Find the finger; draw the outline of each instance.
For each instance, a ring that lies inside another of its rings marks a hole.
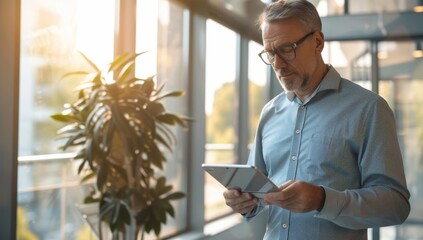
[[[295,201],[295,197],[297,193],[297,188],[296,190],[295,186],[296,181],[293,180],[289,180],[283,184],[279,187],[279,191],[275,192],[271,192],[265,195],[264,202],[265,204],[270,205],[277,205],[283,207],[284,207],[288,204],[293,201]]]
[[[241,196],[241,192],[237,189],[229,189],[225,191],[224,190],[223,195],[225,199],[232,198],[237,198]]]
[[[295,181],[293,180],[289,180],[287,181],[280,186],[279,187],[280,190],[283,190],[288,187],[295,183]]]
[[[225,198],[225,201],[226,205],[230,206],[231,208],[235,208],[237,205],[242,204],[246,202],[248,202],[254,199],[252,195],[248,193],[239,193],[240,196],[236,197],[231,197]],[[226,193],[231,196],[232,196],[231,193]]]
[[[252,199],[241,202],[237,204],[232,207],[236,212],[241,213],[243,214],[251,211],[257,205],[258,201],[257,197]]]

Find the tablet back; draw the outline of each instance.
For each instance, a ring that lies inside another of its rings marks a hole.
[[[258,169],[254,166],[237,164],[203,164],[202,168],[228,189],[238,189],[242,192],[248,192],[254,195],[259,198],[263,198],[266,193],[270,191],[275,191],[279,188]]]

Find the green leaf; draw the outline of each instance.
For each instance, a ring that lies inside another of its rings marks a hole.
[[[110,218],[112,214],[114,207],[114,202],[107,198],[103,196],[103,197],[100,202],[100,208],[99,215],[100,219],[105,220],[106,220],[107,223],[107,218]]]
[[[167,212],[168,212],[171,217],[174,217],[175,215],[174,209],[172,205],[171,205],[169,201],[163,200],[165,201],[165,205],[163,207],[166,211]]]
[[[80,96],[81,99],[83,96],[81,90],[88,89],[89,89],[95,86],[97,84],[94,82],[85,82],[87,83],[79,84],[75,89],[75,90],[80,91],[81,95]]]
[[[155,235],[158,237],[160,235],[161,229],[161,224],[159,223],[155,225],[154,228]]]
[[[171,97],[177,97],[185,95],[185,91],[174,91],[163,95],[156,98],[155,101],[157,101],[164,98]]]
[[[165,199],[170,200],[175,200],[180,199],[185,197],[185,193],[181,192],[175,192],[171,194],[169,194],[169,195],[165,197]]]
[[[167,141],[160,136],[162,135],[156,134],[156,140],[165,146],[168,150],[172,150],[172,146]]]
[[[96,175],[96,173],[94,172],[92,172],[88,174],[82,178],[81,182],[83,183],[95,177]]]
[[[97,188],[101,191],[103,191],[103,187],[106,183],[109,172],[110,172],[109,167],[107,163],[107,161],[103,161],[103,165],[102,163],[98,168],[97,173]]]
[[[111,122],[113,121],[108,121],[106,124],[105,129],[106,127],[105,135],[103,139],[103,146],[106,147],[107,153],[111,150],[111,145],[113,141],[115,130],[115,125]]]
[[[131,217],[130,212],[127,205],[125,203],[124,205],[122,200],[122,207],[123,206],[125,206],[121,208],[119,215],[120,215],[120,219],[123,219],[124,223],[127,223],[125,224],[129,225],[131,221]]]
[[[93,130],[93,136],[94,142],[100,150],[100,145],[102,142],[103,133],[102,131],[105,124],[104,120],[105,121],[108,121],[105,119],[100,119],[95,125],[94,129]]]
[[[122,177],[125,182],[126,182],[130,181],[128,179],[127,173],[123,166],[122,166],[112,163],[109,164],[112,165],[113,169]]]
[[[151,102],[146,104],[145,109],[152,117],[156,117],[164,113],[165,112],[165,108],[164,108],[163,104],[155,102]]]
[[[104,115],[107,114],[107,109],[104,105],[100,104],[96,104],[94,107],[87,116],[86,120],[85,121],[85,126],[87,129],[87,131],[91,131],[91,130],[97,121],[99,119],[103,118]]]
[[[124,116],[122,111],[121,111],[119,106],[115,103],[114,103],[110,105],[112,120],[114,122],[116,129],[122,132],[123,136],[125,136],[131,139],[135,139],[136,138],[136,134],[133,130],[128,121]]]
[[[63,75],[62,78],[63,79],[70,76],[75,75],[86,75],[90,74],[90,72],[84,71],[73,71],[75,72],[70,72]]]
[[[75,135],[70,137],[63,147],[64,151],[65,150],[70,146],[75,145],[77,141],[78,140],[85,137],[84,133],[83,132],[79,132],[79,133]]]
[[[160,169],[163,169],[163,163],[165,160],[165,159],[162,152],[161,152],[155,144],[152,144],[148,147],[150,147],[149,159],[150,159],[151,163]]]
[[[100,199],[96,198],[95,199],[92,195],[88,195],[90,196],[85,197],[83,202],[86,204],[95,203],[100,201]]]
[[[102,84],[102,80],[103,78],[100,71],[92,80],[92,81],[94,84],[93,89],[95,89],[101,86]]]
[[[73,123],[74,124],[69,124],[58,130],[57,133],[59,135],[65,135],[70,134],[75,135],[80,133],[84,133],[86,131],[83,129],[81,129],[82,125]]]
[[[63,122],[67,123],[80,122],[78,118],[74,116],[65,114],[53,114],[55,115],[51,115],[51,118],[57,121]]]
[[[133,62],[132,64],[129,65],[124,71],[120,73],[116,81],[119,84],[123,84],[127,78],[132,73],[135,67]]]
[[[163,176],[162,176],[157,179],[156,188],[160,188],[164,187],[166,182],[166,178]]]
[[[149,98],[150,97],[152,92],[154,89],[155,84],[153,80],[154,79],[148,79],[146,80],[145,80],[141,87],[141,91],[145,93],[145,96]]]
[[[117,225],[118,223],[120,212],[121,206],[120,202],[116,202],[115,204],[113,213],[111,223],[113,225]]]
[[[157,181],[156,185],[156,189],[155,189],[157,196],[159,196],[167,193],[171,191],[173,187],[171,185],[167,185],[166,187],[166,178],[164,177],[160,177]]]
[[[173,145],[176,141],[176,136],[174,134],[167,126],[158,124],[157,127],[157,135],[162,135],[163,133],[163,139],[166,139],[168,143]]]
[[[89,164],[90,168],[90,169],[94,170],[95,169],[93,163],[93,156],[92,152],[93,152],[92,148],[93,144],[92,143],[92,139],[86,139],[85,146],[85,158]]]
[[[78,173],[79,175],[82,171],[87,161],[85,159],[83,160],[82,161],[78,168]],[[84,182],[84,178],[83,180],[80,182]]]
[[[175,119],[176,118],[175,115],[166,113],[161,115],[160,115],[156,117],[157,120],[163,123],[170,125],[175,125],[176,122]]]
[[[115,61],[114,60],[112,65],[109,69],[109,73],[111,71],[117,70],[119,73],[123,67],[129,63],[134,62],[137,57],[145,53],[146,52],[142,52],[140,53],[135,54],[128,58],[124,61],[123,62],[124,58],[120,58],[118,57]],[[125,52],[124,54],[122,54],[125,55],[126,58]]]
[[[128,55],[128,53],[124,53],[114,59],[114,61],[110,64],[108,72],[110,73],[110,72],[115,70]]]
[[[144,207],[136,216],[136,218],[137,224],[142,225],[146,223],[151,219],[150,214],[151,216],[151,212],[150,207]],[[146,231],[148,232],[150,231],[147,231],[147,227],[146,226]]]
[[[99,68],[98,69],[97,65],[92,62],[84,53],[80,52],[79,52],[82,56],[89,64],[93,69],[94,67],[94,70],[98,73],[100,73],[101,72]]]
[[[164,89],[165,83],[161,83],[157,88],[155,91],[154,96],[158,96],[156,95],[160,94],[160,92]]]

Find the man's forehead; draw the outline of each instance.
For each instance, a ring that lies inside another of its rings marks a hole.
[[[299,32],[303,32],[305,31],[305,27],[298,19],[294,18],[285,18],[287,19],[282,19],[265,22],[264,21],[261,27],[262,33],[262,35],[271,35],[272,33],[279,34],[287,34],[289,35],[293,33]]]
[[[292,19],[282,19],[278,20],[269,22],[264,22],[262,25],[262,38],[264,43],[269,42],[279,42],[277,43],[290,42],[296,40],[297,36],[301,35],[305,31],[304,27],[298,20]]]

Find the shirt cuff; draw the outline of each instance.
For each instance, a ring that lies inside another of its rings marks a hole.
[[[259,201],[256,206],[252,211],[245,214],[241,214],[247,221],[248,222],[258,214],[265,206],[263,202],[262,203],[262,199],[259,199]]]
[[[325,191],[325,195],[326,195],[325,201],[323,207],[320,212],[318,212],[315,216],[319,218],[330,220],[333,220],[338,217],[345,205],[345,196],[343,193],[327,187],[322,186]]]

